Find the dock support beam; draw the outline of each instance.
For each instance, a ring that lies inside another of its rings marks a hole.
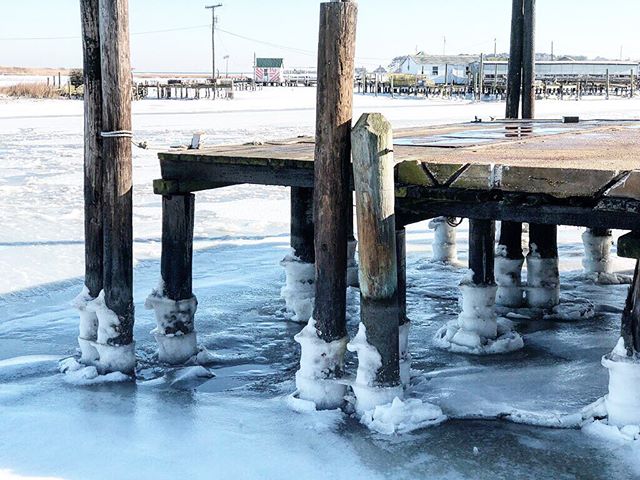
[[[557,226],[546,224],[529,224],[529,252],[527,256],[527,287],[526,294],[528,306],[536,308],[552,308],[559,304],[560,285],[557,244]]]
[[[347,342],[346,321],[346,275],[347,271],[348,205],[351,201],[350,178],[351,130],[357,6],[354,1],[321,3],[318,54],[318,72],[314,177],[314,204],[316,279],[313,317],[296,339],[301,345],[301,366],[295,377],[300,398],[315,401],[317,408],[334,408],[342,404],[346,386],[335,381],[342,376],[344,354]]]
[[[390,402],[396,397],[403,398],[403,391],[400,376],[399,328],[398,279],[394,204],[395,200],[394,187],[393,139],[391,125],[380,113],[362,114],[352,132],[354,180],[358,230],[360,242],[360,280],[361,300],[360,313],[361,321],[357,335],[348,345],[349,350],[358,353],[358,367],[356,380],[352,387],[356,397],[356,410],[361,414],[376,407]]]
[[[182,364],[197,354],[197,341],[194,326],[194,317],[198,302],[192,291],[192,269],[195,196],[191,194],[179,195],[163,195],[162,200],[162,218],[161,285],[146,299],[145,306],[155,312],[157,327],[152,331],[158,343],[158,357],[160,361],[172,364]]]
[[[462,310],[457,319],[440,328],[435,337],[435,342],[438,347],[454,352],[477,354],[489,354],[509,352],[523,347],[523,341],[519,334],[513,331],[510,322],[498,322],[495,309],[496,286],[494,276],[494,255],[495,223],[490,220],[469,219],[469,268],[472,274],[460,283],[462,299]]]
[[[74,305],[79,310],[80,320],[78,341],[81,351],[81,362],[88,365],[94,364],[98,359],[98,352],[91,343],[97,341],[98,321],[95,311],[87,310],[88,304],[97,298],[103,287],[103,238],[104,234],[102,209],[103,205],[103,166],[101,133],[102,117],[102,93],[99,18],[99,0],[80,0],[83,48],[84,97],[84,222],[85,244],[85,286],[82,292],[75,298]]]
[[[281,296],[285,301],[287,310],[292,313],[292,320],[305,323],[311,318],[313,311],[315,288],[315,262],[314,239],[313,206],[314,193],[312,188],[298,187],[291,187],[291,210],[290,243],[292,252],[283,259],[281,263],[285,270],[286,280],[285,286],[281,290]]]

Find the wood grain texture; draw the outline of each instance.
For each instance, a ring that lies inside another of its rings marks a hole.
[[[93,298],[97,297],[103,287],[103,197],[103,169],[101,132],[102,124],[102,90],[99,21],[99,0],[80,0],[82,32],[84,89],[84,221],[85,243],[85,284]]]
[[[313,316],[320,337],[328,342],[344,337],[346,333],[346,268],[347,264],[348,214],[351,142],[350,135],[352,116],[354,66],[357,6],[354,2],[330,2],[320,4],[320,21],[318,51],[318,72],[314,166],[314,208],[316,277],[315,306]]]
[[[495,285],[494,269],[495,221],[480,219],[469,219],[469,268],[472,272],[472,281],[474,285]]]
[[[508,67],[506,107],[505,117],[515,119],[519,118],[519,108],[521,92],[522,74],[522,53],[523,27],[524,13],[523,0],[512,0],[511,38],[510,43],[510,51]]]
[[[535,78],[535,13],[536,0],[524,0],[523,16],[522,65],[522,119],[533,119],[535,116],[535,90],[534,86]]]
[[[376,384],[383,386],[399,385],[399,325],[398,280],[395,219],[394,208],[394,181],[393,138],[391,126],[381,114],[362,114],[352,132],[353,164],[359,246],[359,273],[361,297],[361,322],[365,325],[367,342],[376,348],[381,357],[382,364],[376,375]]]
[[[119,316],[120,323],[117,335],[108,341],[114,345],[125,345],[133,342],[133,330],[134,314],[132,288],[133,284],[132,227],[132,172],[131,139],[124,137],[103,138],[102,149],[104,164],[104,230],[104,288],[106,305]],[[102,131],[131,131],[131,99],[132,93],[129,48],[128,0],[100,0],[100,28],[103,113]]]

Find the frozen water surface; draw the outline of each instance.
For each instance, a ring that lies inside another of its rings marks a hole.
[[[412,321],[410,338],[414,375],[408,396],[437,404],[452,419],[441,425],[397,436],[372,433],[353,418],[337,411],[296,413],[287,406],[286,396],[293,391],[300,347],[292,339],[302,326],[288,321],[279,292],[285,277],[279,262],[288,252],[288,191],[282,188],[240,186],[197,194],[193,288],[199,301],[196,323],[199,341],[216,356],[209,375],[201,369],[165,369],[154,363],[153,314],[143,308],[144,299],[159,280],[160,202],[151,191],[151,180],[160,176],[155,151],[134,150],[136,345],[140,368],[137,384],[70,385],[57,370],[57,360],[75,354],[78,319],[69,303],[81,290],[83,266],[82,227],[82,104],[74,101],[0,101],[0,210],[3,219],[0,243],[0,478],[49,477],[67,479],[155,478],[530,478],[631,479],[640,477],[640,450],[636,444],[612,444],[577,430],[544,428],[498,420],[511,414],[548,419],[573,413],[607,392],[607,374],[599,359],[615,345],[626,285],[596,286],[581,275],[581,229],[559,228],[563,303],[595,304],[595,317],[571,323],[522,319],[533,314],[525,309],[512,318],[525,340],[524,350],[499,356],[473,357],[434,349],[432,339],[437,328],[458,315],[456,286],[464,270],[429,262],[433,233],[422,223],[408,228],[408,314]],[[309,134],[313,131],[314,89],[266,89],[260,92],[240,94],[238,101],[145,101],[134,104],[135,136],[158,148],[188,141],[193,130],[205,130],[208,143],[226,143]],[[397,127],[471,120],[475,117],[501,116],[504,104],[451,101],[356,97],[356,111],[382,111]],[[632,118],[640,108],[640,101],[588,100],[580,102],[543,101],[536,105],[540,118],[572,114],[595,118]],[[356,333],[358,317],[357,290],[348,291],[351,338]],[[467,254],[465,222],[458,232],[458,250],[462,260]],[[628,271],[633,264],[616,258],[616,271]],[[354,355],[347,353],[347,369],[355,374]]]

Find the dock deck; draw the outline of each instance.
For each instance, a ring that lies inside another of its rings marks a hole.
[[[441,215],[486,219],[524,221],[625,229],[637,229],[640,224],[640,121],[615,121],[599,120],[571,123],[549,120],[479,122],[398,130],[394,132],[394,157],[396,165],[396,213],[400,223],[407,224]],[[243,183],[305,187],[313,187],[313,162],[315,145],[312,137],[302,137],[289,140],[166,152],[159,154],[162,177],[153,184],[157,194],[185,193]]]

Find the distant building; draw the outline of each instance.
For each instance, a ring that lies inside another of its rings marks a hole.
[[[479,56],[467,55],[427,55],[421,52],[417,54],[397,57],[393,60],[389,68],[390,73],[417,75],[422,76],[429,80],[435,84],[467,84],[469,79],[469,65],[479,60]]]
[[[638,75],[638,63],[630,61],[577,61],[566,56],[554,61],[535,61],[535,72],[536,80],[559,81],[569,81],[584,80],[588,78],[605,78],[607,71],[612,79],[619,78],[629,79],[632,71],[636,79]],[[484,61],[484,73],[485,81],[492,81],[497,74],[498,84],[506,78],[508,70],[508,61]],[[479,71],[479,61],[470,66],[473,72]]]
[[[256,58],[254,78],[257,83],[268,84],[280,84],[284,83],[284,74],[283,76],[284,65],[283,58]]]
[[[317,83],[317,69],[313,67],[306,68],[297,68],[287,69],[283,70],[283,76],[284,80],[287,84],[302,85],[307,85],[305,86],[314,85]]]

